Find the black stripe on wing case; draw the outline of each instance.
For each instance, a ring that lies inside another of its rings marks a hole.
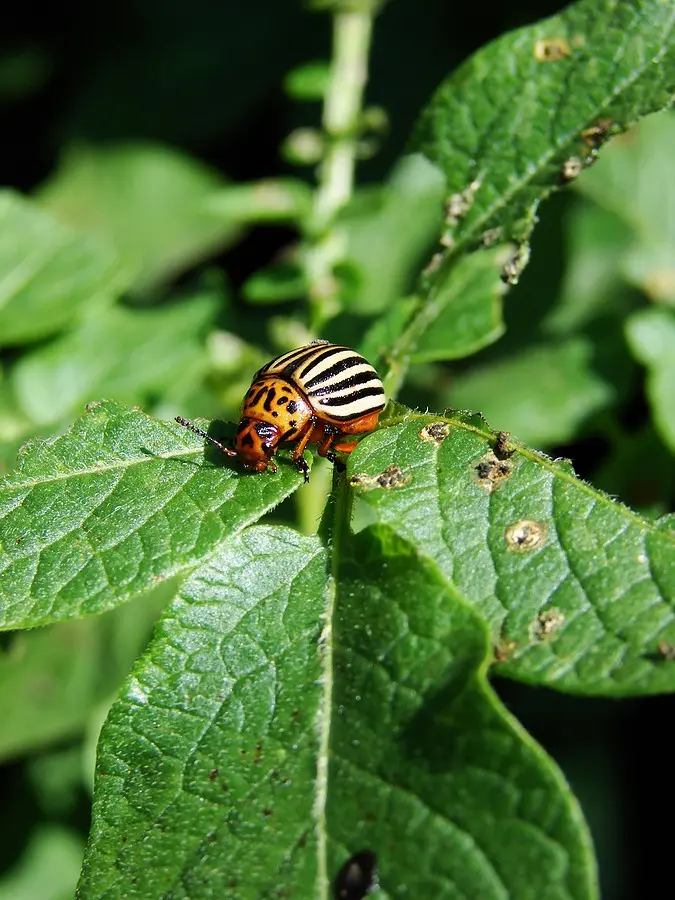
[[[308,380],[304,381],[304,388],[309,389],[333,378],[345,370],[361,364],[366,365],[365,360],[357,355],[341,360]]]
[[[324,407],[333,407],[348,406],[368,397],[375,397],[384,398],[384,390],[380,387],[362,388],[344,397],[327,397],[320,400],[320,405]],[[378,408],[376,404],[372,408]]]

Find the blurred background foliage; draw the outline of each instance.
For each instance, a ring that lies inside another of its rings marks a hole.
[[[105,5],[68,1],[55,7],[15,6],[0,35],[1,180],[12,191],[0,197],[0,471],[10,469],[23,441],[65,429],[87,401],[109,396],[167,418],[179,413],[233,419],[253,371],[276,351],[306,340],[301,301],[305,285],[295,257],[299,223],[309,206],[319,138],[320,97],[330,50],[330,18],[309,12],[300,1],[125,0]],[[552,454],[571,457],[579,474],[651,517],[675,507],[675,180],[672,176],[675,116],[663,113],[612,142],[574,185],[542,206],[529,267],[494,316],[493,333],[503,337],[466,360],[437,364],[432,341],[420,352],[401,400],[423,408],[465,407],[482,410],[492,425]],[[108,704],[142,646],[172,586],[101,617],[4,638],[0,656],[0,749],[3,808],[0,850],[0,900],[58,900],[72,896],[86,833],[95,741]],[[505,31],[562,9],[561,3],[524,0],[507,6],[455,5],[443,0],[390,0],[376,23],[368,96],[367,133],[360,150],[359,190],[345,216],[350,263],[340,275],[349,287],[348,311],[332,322],[324,336],[356,344],[392,297],[407,295],[438,231],[439,187],[413,167],[396,165],[418,111],[439,81],[482,44]],[[673,804],[673,783],[662,779],[670,758],[663,724],[673,712],[672,700],[584,701],[502,682],[497,688],[515,713],[561,764],[583,805],[597,843],[604,900],[640,897],[648,879],[669,883],[669,833],[651,813]],[[35,263],[54,287],[48,310],[41,308],[29,273]],[[6,283],[19,261],[25,269],[25,286]],[[386,322],[371,339],[386,342]]]

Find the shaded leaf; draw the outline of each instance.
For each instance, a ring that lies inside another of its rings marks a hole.
[[[193,566],[232,535],[287,497],[302,480],[296,468],[281,461],[278,474],[243,474],[237,463],[207,450],[209,463],[204,462],[204,441],[177,424],[158,421],[109,401],[92,405],[66,435],[29,444],[19,458],[19,470],[0,481],[0,623],[3,628],[28,627],[104,611]]]
[[[648,368],[647,392],[655,425],[667,445],[675,454],[675,311],[667,309],[648,309],[636,313],[627,320],[626,333],[631,348],[636,358]]]
[[[323,99],[329,80],[330,72],[328,63],[322,60],[318,60],[299,65],[286,75],[284,82],[284,88],[289,97],[303,101],[311,101]]]
[[[675,115],[670,112],[647,119],[612,144],[597,165],[578,182],[579,190],[617,218],[630,240],[624,239],[625,248],[619,248],[614,259],[615,269],[654,299],[675,305],[675,263],[673,259],[673,246],[675,242],[675,224],[672,213],[675,202],[675,186],[672,182],[672,147],[675,140]]]
[[[544,320],[543,327],[548,333],[566,335],[576,331],[594,319],[608,314],[618,317],[624,315],[627,304],[625,299],[626,287],[620,271],[620,264],[632,241],[631,230],[612,213],[580,197],[565,217],[566,266],[559,296],[554,307]],[[595,169],[582,176],[580,183],[604,164],[605,154],[603,160]]]
[[[170,582],[165,582],[153,591],[105,615],[14,634],[7,649],[0,653],[0,716],[5,726],[0,733],[0,759],[10,758],[81,733],[96,708],[116,691],[145,644],[161,609],[176,589]]]
[[[73,331],[49,344],[22,356],[13,368],[12,381],[16,398],[23,412],[40,425],[59,422],[80,409],[87,402],[102,396],[113,396],[122,403],[146,403],[159,395],[176,393],[176,386],[198,382],[208,362],[201,340],[219,307],[216,297],[196,296],[189,301],[147,310],[113,307],[86,317]]]
[[[136,290],[146,290],[166,280],[232,242],[237,233],[235,222],[210,215],[205,206],[215,192],[223,189],[225,182],[219,175],[202,164],[167,147],[149,144],[124,144],[99,147],[76,147],[66,153],[60,167],[38,191],[40,203],[64,222],[88,235],[98,234],[117,250],[126,267],[133,273],[133,285]]]
[[[35,830],[23,855],[16,866],[0,878],[0,900],[34,900],[38,897],[42,900],[71,900],[81,863],[83,846],[81,836],[59,825],[49,824],[40,827]]]
[[[214,215],[220,216],[227,221],[244,223],[255,222],[298,221],[306,217],[311,210],[312,192],[310,186],[301,180],[292,178],[264,179],[250,184],[234,184],[214,193],[205,204],[205,208]]]
[[[13,192],[3,190],[0,194],[0,346],[25,342],[45,337],[57,331],[78,316],[84,310],[91,310],[123,289],[127,281],[112,250],[105,244],[93,239],[81,237],[62,225],[32,202]]]
[[[672,610],[675,599],[675,532],[667,520],[655,525],[576,478],[565,461],[555,461],[519,445],[501,447],[482,421],[459,417],[439,418],[410,413],[401,421],[375,433],[350,456],[347,470],[374,518],[391,526],[425,556],[434,560],[446,576],[490,624],[502,672],[514,678],[582,694],[621,696],[674,690],[675,668],[659,657],[658,641],[675,643]]]
[[[558,344],[534,346],[508,358],[475,368],[465,374],[457,375],[452,382],[450,398],[454,407],[480,410],[495,427],[514,432],[520,438],[534,444],[551,445],[568,441],[578,433],[580,425],[594,413],[608,405],[614,399],[614,388],[594,369],[594,351],[591,343],[586,337],[575,337]]]
[[[307,292],[307,281],[303,271],[299,265],[291,263],[286,263],[272,267],[264,268],[258,271],[247,280],[243,286],[242,291],[245,298],[250,302],[258,304],[269,304],[286,302],[299,299]]]
[[[347,240],[346,257],[358,273],[357,283],[345,297],[345,307],[358,314],[368,314],[383,311],[408,291],[418,268],[438,232],[442,214],[442,201],[444,194],[444,180],[440,172],[418,154],[403,159],[393,171],[387,184],[380,191],[362,192],[345,213],[342,220]]]

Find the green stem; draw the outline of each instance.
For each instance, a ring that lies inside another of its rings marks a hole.
[[[329,898],[330,884],[327,862],[328,856],[328,840],[326,811],[328,799],[331,725],[333,716],[334,664],[334,643],[333,626],[339,576],[340,561],[344,552],[344,545],[349,536],[354,494],[347,482],[346,474],[333,468],[333,488],[326,506],[319,531],[323,541],[330,553],[330,577],[327,589],[321,644],[323,674],[321,680],[323,692],[319,718],[319,738],[315,804],[315,814],[317,841],[317,896],[323,900]]]
[[[324,323],[339,311],[337,299],[338,286],[334,274],[335,265],[344,259],[346,248],[346,235],[336,224],[337,216],[350,199],[353,191],[359,119],[367,76],[367,69],[372,31],[372,12],[352,10],[336,13],[334,20],[332,64],[324,104],[322,123],[327,141],[327,150],[319,170],[318,185],[315,191],[311,230],[314,237],[306,254],[305,264],[309,290],[311,325],[313,331],[319,332]]]

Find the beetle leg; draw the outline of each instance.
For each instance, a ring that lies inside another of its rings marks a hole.
[[[308,443],[316,423],[315,419],[311,418],[307,423],[292,452],[291,457],[295,463],[302,455]]]
[[[294,461],[297,468],[303,475],[305,483],[308,483],[310,479],[310,471],[309,466],[303,455],[299,457]]]

